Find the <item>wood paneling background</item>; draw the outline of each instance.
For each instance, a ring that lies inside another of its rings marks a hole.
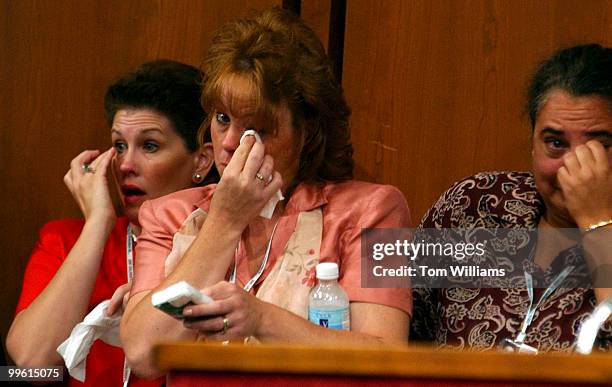
[[[110,146],[110,131],[106,124],[103,109],[103,96],[109,83],[118,76],[145,61],[160,58],[170,58],[198,66],[215,28],[230,18],[275,4],[281,4],[281,0],[205,0],[86,0],[26,0],[20,1],[2,0],[0,4],[0,177],[2,184],[0,191],[0,246],[4,252],[0,283],[0,332],[5,338],[21,287],[22,275],[39,228],[50,219],[81,216],[62,180],[71,159],[84,149],[106,148]]]
[[[327,49],[329,41],[329,28],[331,1],[333,0],[304,0],[301,5],[300,16],[315,32],[321,39],[323,46]]]
[[[343,81],[349,103],[353,109],[351,125],[359,178],[396,185],[406,194],[415,226],[429,207],[454,181],[478,171],[489,170],[530,169],[530,130],[524,110],[525,88],[538,63],[560,47],[589,42],[612,43],[612,2],[599,0],[584,1],[570,0],[517,0],[511,1],[469,0],[349,0],[347,4]]]
[[[441,192],[459,178],[481,170],[530,168],[529,129],[523,114],[524,86],[537,63],[561,46],[594,41],[610,45],[612,34],[612,2],[601,0],[517,0],[513,1],[475,0],[346,0],[342,78],[352,112],[352,133],[359,178],[399,186],[409,200],[415,224]],[[0,203],[0,247],[5,251],[0,279],[0,334],[5,337],[21,285],[21,277],[40,226],[50,219],[81,216],[62,180],[70,160],[84,148],[110,147],[109,132],[104,120],[102,98],[109,81],[146,60],[168,58],[198,65],[215,28],[232,17],[273,4],[282,4],[283,0],[86,0],[0,0]],[[307,0],[300,3],[301,15],[321,37],[325,46],[336,38],[327,34],[343,29],[329,23],[331,7],[345,4],[340,0]]]

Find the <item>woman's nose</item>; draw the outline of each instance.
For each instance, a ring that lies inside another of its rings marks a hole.
[[[117,155],[117,159],[116,162],[118,163],[119,171],[124,174],[135,173],[137,169],[136,154],[132,149],[128,148],[122,153]]]
[[[244,132],[244,128],[240,128],[236,126],[231,126],[228,130],[222,142],[222,146],[226,151],[231,152],[235,151],[240,144],[240,138]]]

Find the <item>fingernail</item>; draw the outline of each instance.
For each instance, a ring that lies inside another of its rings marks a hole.
[[[183,315],[186,316],[190,316],[194,313],[193,312],[191,308],[185,308],[183,311]]]

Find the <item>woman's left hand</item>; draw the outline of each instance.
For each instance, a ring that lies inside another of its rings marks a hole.
[[[578,227],[584,228],[594,224],[612,219],[612,170],[606,149],[599,141],[593,140],[577,147],[574,152],[567,153],[563,158],[564,164],[558,171],[557,177],[564,196],[566,207]]]
[[[187,328],[197,330],[201,336],[209,340],[221,341],[232,340],[240,340],[257,334],[266,303],[253,296],[237,285],[222,281],[202,291],[215,301],[211,303],[195,305],[184,308],[183,313],[186,319],[183,325]]]

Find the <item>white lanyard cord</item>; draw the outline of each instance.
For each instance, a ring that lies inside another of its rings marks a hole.
[[[128,224],[126,238],[126,256],[127,276],[128,282],[132,281],[134,273],[134,260],[133,256],[134,244],[136,238],[133,233],[131,224]],[[127,362],[127,358],[124,357],[123,376],[123,387],[127,387],[128,386],[131,373],[131,369]]]
[[[133,259],[134,242],[137,240],[133,233],[131,224],[128,224],[126,239],[126,256],[127,276],[128,282],[132,281],[133,277],[134,267],[134,257]]]
[[[551,283],[546,289],[534,307],[533,304],[534,299],[533,282],[531,274],[525,271],[525,277],[529,301],[529,306],[519,332],[515,341],[519,343],[523,343],[526,337],[526,332],[534,317],[537,310],[540,306],[561,284],[573,269],[574,267],[570,265],[565,268]]]
[[[249,292],[257,281],[260,278],[264,271],[268,261],[272,243],[273,238],[279,221],[278,220],[275,224],[268,242],[264,258],[260,267],[256,274],[245,284],[244,289],[245,291]],[[232,273],[230,277],[230,283],[235,283],[236,279],[236,274],[237,262],[236,258],[238,254],[238,250],[240,245],[240,241],[236,249],[234,263],[234,267]]]

